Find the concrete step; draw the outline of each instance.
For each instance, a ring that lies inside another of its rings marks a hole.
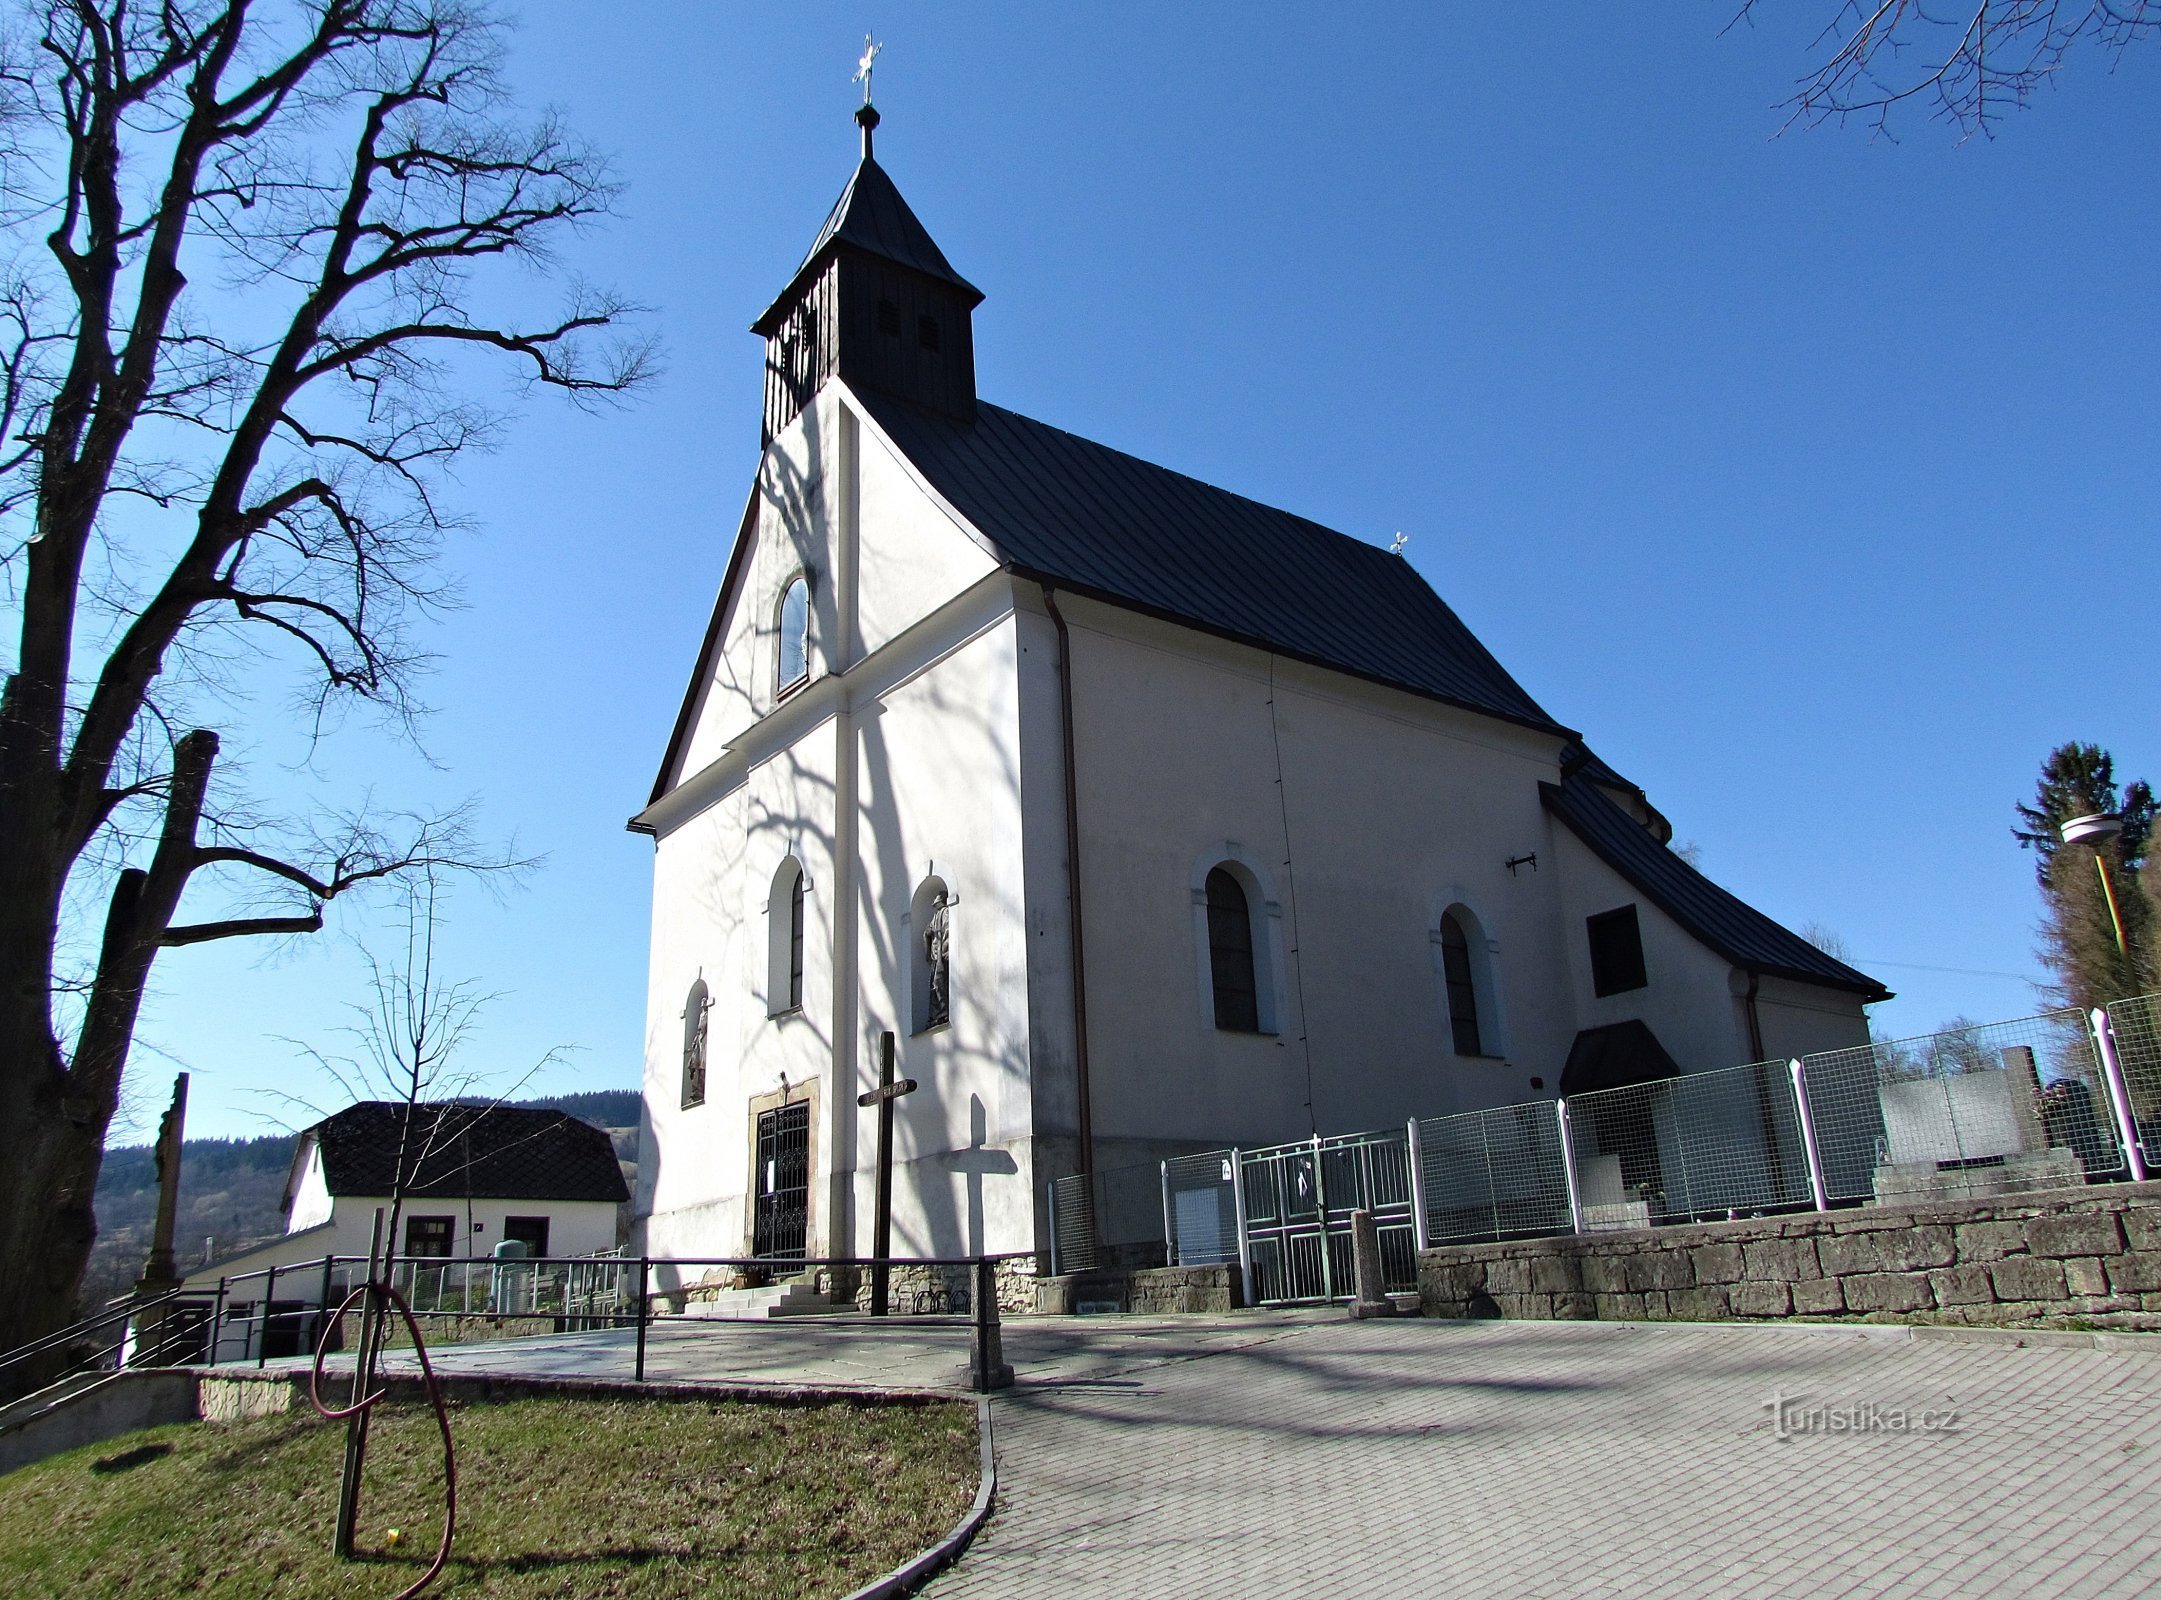
[[[834,1303],[805,1281],[792,1280],[787,1283],[760,1288],[708,1291],[686,1306],[683,1316],[727,1320],[763,1320],[800,1315],[827,1315],[854,1310],[852,1305]]]

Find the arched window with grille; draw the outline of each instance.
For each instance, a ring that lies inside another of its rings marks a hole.
[[[789,581],[782,594],[777,617],[776,694],[784,694],[807,679],[809,675],[808,635],[810,615],[808,577],[799,573]]]
[[[701,977],[692,986],[687,997],[683,1014],[684,1028],[682,1059],[681,1104],[686,1109],[703,1104],[706,1098],[707,1084],[707,1015],[710,1004],[707,986]]]
[[[774,878],[768,902],[769,952],[766,998],[768,1014],[776,1017],[802,1009],[804,1001],[805,931],[807,877],[799,860],[792,856],[783,861]]]
[[[913,1031],[918,1033],[950,1023],[952,996],[951,950],[951,897],[945,884],[935,877],[926,880],[913,897],[910,918],[912,966]]]
[[[1252,911],[1246,888],[1229,869],[1220,865],[1209,871],[1205,883],[1210,971],[1216,1028],[1225,1031],[1251,1033],[1261,1032],[1259,990]]]

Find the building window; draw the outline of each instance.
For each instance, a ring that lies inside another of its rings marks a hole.
[[[809,672],[808,638],[809,622],[809,587],[806,575],[797,575],[784,590],[779,609],[776,681],[777,692],[784,693],[807,679]]]
[[[1594,994],[1601,997],[1647,987],[1647,976],[1636,905],[1632,904],[1588,917],[1587,928]]]
[[[950,897],[944,883],[933,877],[917,891],[911,911],[913,965],[914,1031],[920,1032],[949,1024],[951,1017],[951,934]]]
[[[1220,865],[1209,872],[1205,883],[1208,935],[1215,1024],[1219,1030],[1248,1033],[1261,1032],[1252,919],[1248,895],[1235,876]]]
[[[878,328],[881,334],[898,337],[902,331],[901,322],[901,314],[896,304],[890,300],[881,298],[878,303],[877,312]]]
[[[406,1217],[405,1236],[405,1254],[410,1257],[427,1257],[446,1258],[451,1256],[455,1218],[448,1216],[415,1216]]]
[[[768,1015],[777,1017],[803,1008],[806,899],[807,879],[800,862],[792,856],[783,862],[774,879],[768,903],[769,959],[766,994]]]
[[[1452,911],[1443,916],[1440,930],[1444,986],[1454,1052],[1459,1055],[1476,1056],[1484,1054],[1469,940],[1457,914]]]
[[[935,352],[941,348],[941,331],[939,322],[935,317],[924,315],[918,318],[918,330],[919,344],[924,350]]]
[[[692,985],[683,1013],[684,1029],[682,1064],[681,1105],[686,1109],[703,1104],[706,1098],[707,1076],[707,1015],[710,1004],[707,987],[701,978]]]
[[[543,1258],[548,1255],[550,1219],[546,1216],[506,1216],[503,1231],[505,1240],[519,1241],[525,1245],[527,1259]]]

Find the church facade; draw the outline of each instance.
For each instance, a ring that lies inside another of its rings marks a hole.
[[[691,1256],[868,1253],[876,1114],[859,1106],[891,1033],[897,1074],[919,1086],[894,1106],[893,1251],[903,1255],[1044,1251],[1048,1180],[1234,1144],[1260,1145],[1866,1042],[1863,1006],[1887,992],[1705,879],[1669,848],[1671,829],[1647,798],[1527,695],[1400,556],[991,405],[975,395],[971,313],[983,296],[953,269],[870,152],[876,113],[864,108],[864,158],[798,272],[753,329],[767,341],[764,447],[698,662],[648,804],[631,823],[656,845],[637,1234],[646,1253]]]

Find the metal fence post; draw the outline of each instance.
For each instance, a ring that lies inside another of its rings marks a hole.
[[[636,1317],[635,1381],[645,1381],[646,1371],[649,1273],[650,1259],[641,1255],[639,1259]]]
[[[222,1274],[218,1281],[212,1319],[208,1361],[212,1365],[219,1364],[227,1290],[227,1280]]]
[[[1803,1059],[1792,1057],[1789,1061],[1789,1074],[1797,1112],[1814,1205],[1819,1212],[1830,1210],[1829,1199],[1814,1119],[1806,1089]]]
[[[2132,1181],[2143,1182],[2149,1177],[2138,1128],[2116,1044],[2112,1023],[2106,1008],[2096,1007],[2088,1014],[2091,1033],[2099,1054],[2109,1097]]]
[[[1582,1210],[1573,1158],[1570,1116],[1566,1097],[1559,1097],[1554,1101],[1562,1165],[1570,1217],[1571,1233],[1579,1235],[1584,1232]]]
[[[1428,1226],[1421,1137],[1418,1119],[1414,1117],[1407,1121],[1407,1158],[1409,1162],[1415,1249],[1421,1252],[1428,1248]]]
[[[1168,1161],[1164,1160],[1159,1165],[1161,1178],[1162,1207],[1166,1248],[1166,1266],[1179,1266],[1177,1237],[1173,1224],[1170,1182],[1168,1171]]]
[[[1247,1306],[1253,1304],[1255,1289],[1248,1231],[1248,1216],[1243,1171],[1242,1151],[1235,1146],[1230,1153],[1230,1162],[1238,1256],[1241,1272],[1241,1298]]]
[[[267,1357],[267,1336],[270,1324],[275,1286],[279,1268],[273,1264],[268,1270],[264,1288],[261,1320],[257,1339],[258,1351],[257,1365],[259,1369],[265,1365]]]
[[[1333,1299],[1335,1295],[1328,1221],[1328,1206],[1321,1138],[1316,1133],[1311,1140],[1315,1199],[1323,1298]]]
[[[335,1256],[327,1252],[324,1258],[313,1344],[313,1348],[320,1349],[327,1335]]]

